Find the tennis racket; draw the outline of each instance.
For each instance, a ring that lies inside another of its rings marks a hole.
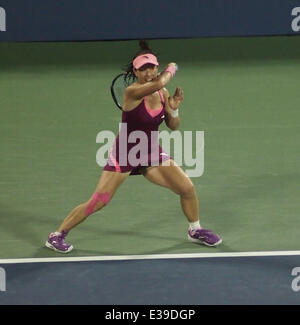
[[[115,104],[121,111],[122,109],[123,102],[123,98],[125,91],[125,90],[128,85],[125,80],[126,73],[122,73],[118,75],[113,79],[113,80],[110,88],[112,97]]]

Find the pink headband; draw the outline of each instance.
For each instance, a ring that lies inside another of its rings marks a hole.
[[[144,65],[148,63],[148,64],[152,64],[158,66],[159,64],[157,59],[155,55],[148,53],[150,54],[144,54],[140,55],[133,60],[133,65],[135,69],[138,69]]]

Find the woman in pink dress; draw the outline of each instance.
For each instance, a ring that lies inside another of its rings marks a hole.
[[[187,237],[189,241],[210,246],[216,246],[222,242],[221,237],[210,230],[202,228],[200,224],[197,193],[191,180],[166,152],[160,147],[158,139],[158,127],[164,121],[170,130],[177,130],[180,124],[179,111],[179,106],[183,99],[183,91],[178,86],[172,97],[165,87],[177,71],[177,64],[171,63],[159,74],[158,69],[159,65],[157,57],[148,46],[147,42],[141,41],[140,45],[141,49],[134,57],[126,72],[128,80],[132,77],[135,81],[126,88],[123,101],[122,114],[122,125],[109,156],[107,163],[103,170],[95,190],[90,199],[73,209],[55,232],[50,233],[46,242],[46,247],[62,253],[69,253],[74,247],[65,241],[66,237],[70,230],[86,219],[90,215],[101,209],[110,202],[119,187],[129,175],[142,175],[151,182],[169,189],[179,196],[182,210],[187,219],[188,225]],[[140,151],[135,155],[130,155],[132,149],[139,144]],[[146,140],[142,145],[138,136],[142,134]],[[127,141],[131,134],[136,141]]]

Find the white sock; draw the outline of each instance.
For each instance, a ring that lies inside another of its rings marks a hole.
[[[189,225],[190,229],[194,230],[201,229],[200,223],[199,220],[195,222],[190,222]]]
[[[57,236],[61,235],[61,233],[57,231],[53,233]]]

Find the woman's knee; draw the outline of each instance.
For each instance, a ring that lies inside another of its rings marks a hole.
[[[180,196],[184,198],[188,198],[192,197],[196,195],[195,187],[194,187],[193,183],[189,182],[185,183],[187,184],[183,184],[180,188],[179,193]]]
[[[92,196],[90,200],[86,203],[85,213],[86,217],[99,210],[110,202],[111,198],[111,194],[108,192],[95,192]]]

